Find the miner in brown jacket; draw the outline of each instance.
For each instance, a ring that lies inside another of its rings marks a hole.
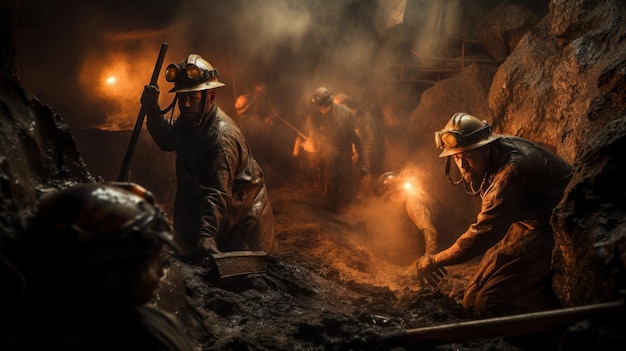
[[[572,167],[557,155],[538,144],[519,137],[493,134],[490,124],[466,113],[456,113],[442,130],[435,135],[438,148],[443,150],[439,157],[447,158],[446,175],[451,183],[464,185],[467,192],[472,196],[480,195],[482,202],[481,209],[474,223],[448,248],[436,254],[423,256],[417,262],[417,276],[421,281],[436,285],[446,272],[445,266],[460,264],[480,255],[484,255],[477,272],[465,290],[464,305],[475,309],[477,315],[486,317],[538,311],[558,307],[558,302],[552,289],[551,281],[552,275],[551,258],[554,242],[550,218],[573,174]],[[455,163],[463,178],[453,182],[449,169],[451,158]]]

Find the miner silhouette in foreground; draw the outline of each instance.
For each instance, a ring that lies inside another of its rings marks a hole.
[[[27,232],[28,249],[33,262],[25,271],[30,309],[31,336],[22,349],[43,350],[178,350],[192,351],[194,346],[177,318],[149,303],[165,272],[167,257],[163,251],[165,245],[172,245],[173,230],[168,219],[162,212],[150,192],[134,183],[93,183],[72,186],[66,189],[53,191],[43,195]]]

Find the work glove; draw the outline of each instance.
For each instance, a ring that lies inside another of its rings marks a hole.
[[[309,153],[316,153],[319,151],[320,147],[319,142],[311,138],[307,138],[300,143],[300,144],[304,150]]]
[[[146,85],[143,92],[140,100],[145,113],[149,116],[156,116],[161,114],[161,110],[158,101],[160,91],[157,85]]]
[[[437,264],[435,260],[435,255],[424,255],[417,260],[416,266],[417,276],[419,280],[421,285],[423,286],[427,283],[435,288],[440,281],[447,273],[447,272],[443,265]]]
[[[221,252],[217,249],[217,244],[214,237],[210,236],[205,236],[207,237],[202,237],[200,244],[201,250],[209,254],[213,254]]]
[[[198,258],[202,266],[208,268],[212,267],[211,260],[212,262],[210,255],[215,254],[220,252],[217,247],[217,245],[214,237],[211,236],[201,237],[200,246],[198,251]]]

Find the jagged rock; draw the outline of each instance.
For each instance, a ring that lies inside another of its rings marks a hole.
[[[492,58],[499,62],[504,61],[516,47],[519,41],[530,29],[536,25],[539,19],[533,12],[525,7],[505,1],[501,3],[483,17],[476,26],[475,31],[475,36],[483,45]]]

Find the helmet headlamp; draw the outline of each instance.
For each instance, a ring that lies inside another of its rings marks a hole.
[[[467,134],[463,134],[463,130],[443,130],[435,132],[435,139],[436,147],[440,149],[452,149],[464,147],[471,145],[491,135],[491,124],[484,122],[484,126],[481,128]]]
[[[203,71],[199,69],[196,65],[192,64],[189,64],[185,66],[185,70],[186,76],[190,79],[195,81],[203,77]]]
[[[195,81],[208,80],[215,77],[219,76],[217,69],[207,70],[199,67],[192,63],[182,64],[181,65],[171,64],[167,67],[165,73],[165,77],[168,82],[174,82],[180,79],[187,79],[191,81]],[[184,78],[180,76],[181,71],[185,72],[184,73]]]
[[[178,77],[179,71],[178,66],[174,64],[169,64],[165,71],[165,77],[168,82],[172,82]]]
[[[454,148],[458,146],[460,141],[463,137],[460,132],[452,130],[446,131],[439,131],[435,133],[435,140],[437,148]]]

